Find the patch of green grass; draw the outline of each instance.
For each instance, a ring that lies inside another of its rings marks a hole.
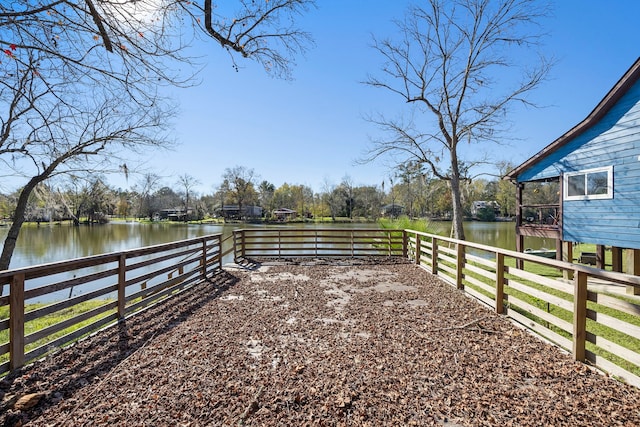
[[[587,331],[640,354],[640,338],[606,326],[591,319],[587,319]],[[573,312],[550,303],[545,300],[505,285],[505,295],[512,295],[530,305],[548,313],[561,320],[573,324]],[[573,295],[556,288],[541,284],[531,280],[519,277],[513,274],[505,274],[505,279],[519,282],[534,289],[573,303]],[[586,307],[594,312],[607,315],[635,326],[640,326],[640,317],[608,307],[588,300]],[[593,353],[605,358],[635,375],[640,375],[640,368],[618,356],[588,341],[585,348]],[[570,340],[572,339],[572,334],[531,313],[525,308],[510,305],[510,308],[531,320]],[[531,262],[525,262],[525,271],[549,278],[562,279],[562,272],[555,268]],[[491,287],[495,287],[495,282],[480,274],[466,269],[464,271],[465,277],[472,277]],[[491,294],[465,280],[465,285],[495,300],[495,293]],[[611,297],[638,305],[638,301],[624,295],[609,293]],[[468,263],[489,272],[495,273],[495,269],[478,263],[470,262]],[[505,259],[505,265],[515,267],[515,259]]]
[[[426,219],[412,219],[406,216],[401,216],[395,219],[385,218],[379,219],[378,224],[384,229],[400,229],[404,230],[408,229],[431,234],[438,234],[440,227]]]
[[[89,311],[107,304],[114,301],[111,299],[103,299],[99,300],[90,300],[42,317],[26,322],[24,327],[26,336]],[[110,310],[106,312],[83,321],[27,345],[25,349],[25,353],[48,343],[58,338],[70,333],[110,315],[114,311]],[[25,313],[47,306],[47,304],[38,303],[25,305]],[[4,330],[0,332],[0,344],[6,344],[9,340],[9,330]],[[0,308],[0,321],[9,318],[9,309],[6,305]],[[10,358],[8,354],[0,355],[0,364],[5,362]]]

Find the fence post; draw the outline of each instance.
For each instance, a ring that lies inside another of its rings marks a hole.
[[[496,284],[495,307],[495,312],[498,314],[502,314],[504,310],[504,254],[497,252],[496,255]]]
[[[627,273],[634,275],[640,275],[640,250],[636,249],[626,249],[627,257]],[[640,295],[640,286],[634,285],[626,285],[626,293],[629,295]]]
[[[421,257],[421,236],[418,234],[416,234],[415,256],[415,264],[420,265]]]
[[[207,270],[207,243],[206,239],[203,239],[202,244],[202,256],[201,260],[202,266],[202,280],[206,280]],[[221,255],[221,250],[220,253]]]
[[[562,241],[562,260],[566,262],[573,263],[573,242],[567,241]],[[573,280],[573,270],[569,269],[562,269],[563,279],[568,280]]]
[[[351,256],[353,259],[355,252],[355,248],[354,235],[354,231],[352,230],[350,234],[350,240],[351,252]]]
[[[407,230],[403,230],[403,243],[402,254],[403,258],[408,258],[408,235],[406,231]]]
[[[121,254],[118,261],[118,319],[124,319],[126,313],[125,308],[126,301],[125,300],[126,276],[126,254]]]
[[[10,284],[9,305],[10,312],[9,317],[10,343],[10,365],[9,369],[13,370],[23,366],[25,358],[24,314],[24,287],[25,277],[24,273],[12,275]]]
[[[573,356],[576,361],[585,361],[586,334],[587,295],[587,273],[580,271],[574,271],[574,307],[573,330]]]
[[[234,259],[234,263],[237,263],[238,261],[238,235],[239,233],[235,230],[233,230],[233,249]]]
[[[241,230],[240,232],[241,238],[241,257],[244,258],[245,258],[246,251],[245,244],[245,230]]]
[[[431,273],[434,275],[438,275],[438,240],[434,237],[432,237],[432,269]]]
[[[463,278],[463,270],[465,263],[465,246],[459,242],[456,245],[456,253],[457,251],[456,259],[457,257],[456,264],[456,285],[457,289],[464,289]]]

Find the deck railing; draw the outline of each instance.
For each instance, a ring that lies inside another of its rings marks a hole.
[[[640,388],[640,277],[593,268],[411,230],[263,228],[236,230],[233,235],[233,255],[236,260],[247,258],[348,257],[392,256],[407,258],[513,320],[572,353],[576,360],[589,362]],[[0,286],[10,285],[9,295],[0,296],[0,359],[0,373],[16,368],[46,353],[202,280],[221,270],[223,257],[231,248],[222,251],[222,235],[213,235],[168,244],[0,272]],[[57,313],[56,323],[42,323]],[[524,268],[516,268],[520,261],[524,262]],[[71,314],[66,313],[79,307],[83,308]]]
[[[234,231],[234,259],[238,260],[243,258],[264,257],[286,258],[291,257],[355,257],[378,256],[406,256],[406,240],[403,230],[367,229],[343,229],[321,228],[316,229],[290,228],[271,228],[269,229],[243,229]]]
[[[407,230],[409,256],[418,264],[491,307],[498,313],[503,314],[561,347],[571,352],[577,361],[586,361],[640,388],[640,296],[640,277],[621,273],[617,273],[584,266],[415,231]],[[517,260],[524,261],[524,269],[516,268]]]
[[[522,216],[522,226],[530,225],[535,226],[558,227],[560,204],[538,204],[534,205],[521,205]]]
[[[9,287],[9,293],[0,297],[0,374],[15,369],[47,353],[141,309],[216,274],[222,268],[221,234],[212,235],[148,247],[0,272],[0,287]]]

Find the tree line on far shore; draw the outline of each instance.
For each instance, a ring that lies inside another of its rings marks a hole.
[[[252,170],[241,165],[226,169],[218,183],[212,183],[211,192],[200,194],[193,189],[202,183],[188,174],[181,175],[174,183],[152,173],[144,174],[129,190],[111,187],[104,177],[68,177],[52,185],[48,183],[40,184],[29,200],[26,217],[27,221],[41,222],[67,220],[98,223],[114,217],[153,220],[168,219],[162,212],[175,212],[171,218],[187,221],[198,221],[224,217],[223,207],[236,206],[241,213],[248,206],[259,206],[262,210],[261,219],[274,220],[273,211],[280,209],[296,211],[289,219],[329,218],[334,220],[338,219],[375,220],[383,216],[405,215],[410,217],[450,219],[452,209],[451,194],[446,181],[429,177],[422,169],[403,167],[377,185],[356,185],[349,176],[344,176],[338,184],[326,180],[319,192],[303,184],[285,183],[277,187],[267,180],[262,179]],[[496,201],[500,207],[497,216],[510,217],[515,215],[515,190],[513,184],[499,179],[477,179],[463,184],[463,207],[467,216],[471,218],[473,201]],[[19,191],[9,194],[0,194],[0,218],[6,221],[12,220]],[[491,215],[479,219],[493,219]]]

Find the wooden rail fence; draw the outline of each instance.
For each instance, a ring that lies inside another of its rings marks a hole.
[[[588,362],[640,388],[640,299],[637,295],[640,288],[640,277],[569,263],[406,229],[409,256],[418,264],[489,306],[559,346],[571,352],[576,360]],[[525,263],[524,269],[516,268],[518,259]]]
[[[222,269],[221,234],[212,235],[148,247],[0,272],[0,286],[9,285],[9,294],[0,297],[0,373],[10,371],[40,357],[53,349],[63,346],[106,325],[114,323],[130,314],[212,276]],[[56,324],[47,320],[55,316]]]
[[[236,261],[246,258],[349,257],[390,256],[407,258],[518,323],[572,353],[575,360],[586,361],[640,388],[640,277],[593,268],[411,230],[259,228],[235,230],[232,236],[223,240],[219,234],[144,248],[0,272],[0,286],[10,285],[10,293],[0,298],[0,373],[14,369],[56,348],[123,318],[127,315],[215,274],[222,269],[222,257],[232,252]],[[67,311],[92,301],[97,304],[72,314],[54,324],[40,324],[49,316]],[[33,303],[43,299],[50,301],[40,304]]]
[[[234,259],[257,257],[274,257],[278,258],[295,257],[355,257],[378,256],[407,256],[404,230],[366,229],[342,229],[320,228],[316,229],[288,228],[272,228],[270,229],[246,229],[234,230]]]

